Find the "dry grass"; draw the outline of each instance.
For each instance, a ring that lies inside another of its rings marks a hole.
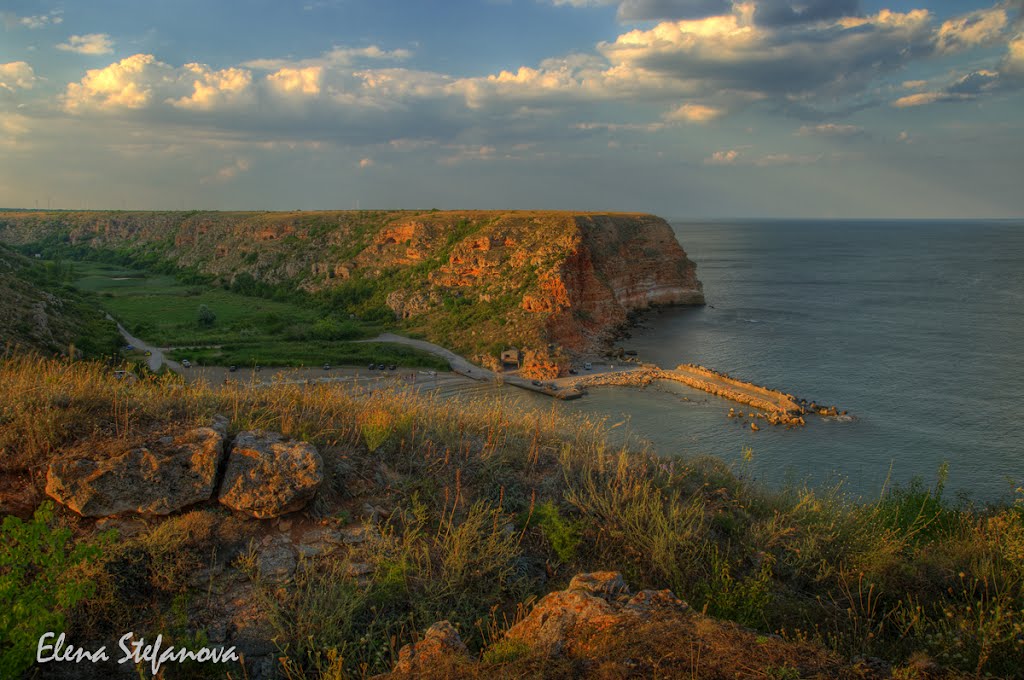
[[[836,490],[768,490],[751,485],[715,460],[666,460],[642,451],[610,447],[601,423],[564,417],[553,410],[523,412],[500,400],[467,403],[398,391],[368,393],[342,385],[234,385],[212,388],[157,376],[118,382],[96,364],[16,358],[0,362],[0,445],[3,470],[42,470],[51,458],[90,442],[129,441],[149,431],[203,421],[218,412],[230,417],[232,431],[259,426],[311,441],[323,452],[331,481],[316,504],[315,515],[371,519],[361,510],[367,503],[382,510],[375,533],[348,558],[373,565],[372,576],[359,580],[334,563],[301,565],[293,588],[262,590],[261,609],[272,620],[291,675],[355,676],[388,670],[398,648],[439,618],[454,621],[474,652],[500,640],[500,622],[515,616],[518,603],[564,585],[575,572],[617,569],[634,588],[671,588],[694,608],[800,644],[821,644],[843,656],[872,655],[907,664],[898,671],[908,678],[929,659],[958,672],[1011,678],[1024,664],[1024,504],[998,508],[952,506],[937,489],[918,485],[896,490],[874,504],[851,501]],[[169,586],[186,570],[233,560],[242,548],[224,549],[226,514],[207,511],[173,518],[120,545],[99,568],[101,587],[88,619],[96,630],[139,618],[142,604],[161,614],[148,616],[150,625],[173,619],[176,599],[186,595],[202,611],[202,587],[180,593]],[[499,678],[509,666],[530,676],[569,677],[579,669],[569,660],[516,659],[521,651],[493,647],[483,653]],[[696,677],[714,666],[715,649],[704,649]],[[545,503],[544,523],[531,517]]]

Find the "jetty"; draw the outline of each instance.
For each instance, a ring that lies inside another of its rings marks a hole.
[[[664,380],[682,383],[688,386],[762,411],[764,419],[769,423],[793,426],[805,425],[804,415],[813,413],[823,416],[839,416],[836,407],[818,407],[787,393],[734,378],[708,368],[692,364],[682,364],[673,369],[664,369],[652,364],[644,364],[638,367],[560,380],[561,385],[584,388],[596,386],[631,386],[644,387],[656,381]]]

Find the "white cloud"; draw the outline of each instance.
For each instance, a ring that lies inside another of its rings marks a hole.
[[[324,67],[320,66],[310,66],[302,68],[296,68],[284,67],[265,77],[272,88],[285,95],[298,94],[309,96],[315,96],[320,94]]]
[[[365,157],[360,160],[358,165],[362,169],[372,167],[375,163],[373,159],[368,157]]]
[[[704,164],[711,165],[731,165],[736,164],[740,157],[740,152],[737,150],[724,150],[715,152],[709,157],[704,160]]]
[[[1003,69],[1007,72],[1013,74],[1020,74],[1024,75],[1024,31],[1012,38],[1008,44],[1008,51],[1005,59],[1003,63]]]
[[[412,52],[405,49],[386,50],[374,45],[362,48],[342,47],[337,46],[317,57],[297,60],[276,58],[265,58],[250,60],[242,63],[241,66],[259,70],[277,71],[285,68],[300,69],[311,67],[327,67],[331,68],[352,66],[362,62],[385,61],[399,61],[407,59],[412,56]]]
[[[252,83],[252,75],[250,71],[238,68],[230,68],[214,71],[204,64],[191,63],[185,65],[180,78],[192,81],[192,94],[171,101],[176,106],[188,109],[209,110],[243,100]]]
[[[87,34],[85,35],[73,35],[64,43],[57,44],[56,48],[60,50],[73,52],[86,55],[99,55],[113,53],[113,42],[108,34]]]
[[[806,125],[799,128],[796,134],[800,136],[810,136],[815,135],[839,137],[847,137],[859,135],[863,133],[863,128],[855,125],[843,124],[826,123],[812,126]]]
[[[474,161],[491,160],[495,158],[497,150],[494,146],[486,145],[475,146],[467,145],[455,145],[456,153],[439,159],[438,163],[445,165],[454,165],[469,161]]]
[[[822,155],[796,155],[784,153],[768,154],[757,157],[749,157],[737,149],[729,149],[715,152],[703,161],[705,165],[717,165],[721,166],[732,165],[738,165],[760,167],[766,167],[788,165],[806,165],[816,163],[822,159]]]
[[[1002,74],[996,71],[983,69],[964,75],[940,90],[923,92],[901,97],[891,103],[896,108],[907,108],[926,105],[941,102],[952,102],[972,100],[984,94],[1004,88],[1007,84]]]
[[[34,72],[33,68],[27,62],[21,61],[0,64],[0,89],[8,90],[12,92],[17,89],[31,89],[38,79]]]
[[[231,164],[221,168],[213,175],[201,179],[199,183],[206,184],[216,182],[227,182],[233,179],[238,175],[250,169],[250,162],[244,158],[238,158]]]
[[[936,49],[940,52],[947,53],[977,46],[993,44],[1000,39],[1009,22],[1006,11],[1000,7],[973,12],[944,22],[939,28],[936,43]]]
[[[46,14],[34,15],[20,17],[13,13],[0,13],[4,23],[7,28],[26,28],[32,30],[42,29],[48,26],[61,24],[63,19],[61,10],[54,10]]]
[[[719,118],[726,113],[723,109],[716,107],[699,104],[688,103],[682,105],[666,114],[663,118],[668,121],[682,121],[694,123],[705,123]]]
[[[137,54],[109,65],[101,69],[89,69],[79,83],[69,83],[64,98],[65,108],[73,113],[87,110],[118,109],[122,108],[137,109],[147,106],[152,100],[154,88],[173,77],[174,69],[149,54]]]

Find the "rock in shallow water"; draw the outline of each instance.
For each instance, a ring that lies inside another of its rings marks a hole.
[[[220,502],[231,509],[262,519],[272,518],[301,509],[314,497],[323,480],[323,462],[315,447],[307,442],[286,439],[278,433],[258,431],[245,431],[238,434],[232,445],[219,497]]]
[[[59,460],[51,463],[47,474],[46,493],[53,499],[86,517],[104,517],[130,513],[145,515],[166,515],[191,505],[209,500],[213,494],[217,471],[222,459],[227,426],[227,418],[217,417],[211,426],[193,429],[175,437],[164,437],[149,445],[131,450],[119,456],[102,460],[83,458]]]

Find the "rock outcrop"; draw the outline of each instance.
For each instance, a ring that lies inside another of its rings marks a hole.
[[[656,614],[683,614],[688,606],[669,591],[643,591],[633,596],[618,572],[595,572],[574,577],[565,591],[554,592],[542,598],[528,616],[507,631],[506,639],[519,641],[530,647],[547,655],[553,655],[583,651],[579,646],[585,646],[588,636],[596,629],[609,629],[647,621]]]
[[[443,668],[450,669],[460,663],[469,661],[470,657],[466,646],[453,626],[447,621],[442,621],[432,625],[426,632],[423,639],[416,643],[404,646],[399,652],[398,660],[393,670],[396,674],[414,676],[418,674],[437,672]]]
[[[301,509],[314,497],[323,480],[323,462],[316,448],[307,442],[286,439],[278,433],[259,431],[243,431],[236,436],[231,448],[219,496],[220,503],[232,509],[260,519],[272,518]]]
[[[210,426],[193,429],[174,437],[163,437],[149,445],[133,449],[121,455],[101,460],[81,457],[54,461],[47,471],[46,494],[85,517],[103,517],[131,513],[143,515],[166,515],[191,505],[209,500],[213,494],[218,469],[224,453],[227,420],[219,416]]]
[[[787,642],[776,636],[759,635],[730,623],[718,621],[693,611],[669,590],[644,590],[633,594],[617,571],[576,575],[565,590],[551,593],[540,600],[525,618],[511,627],[503,637],[484,650],[480,661],[469,658],[457,633],[446,620],[432,626],[421,642],[403,647],[391,673],[381,678],[533,677],[600,677],[604,678],[647,677],[697,677],[707,680],[732,680],[739,677],[762,677],[761,669],[784,669],[785,677],[818,678],[868,678],[877,676],[855,672],[848,663],[812,644]]]

